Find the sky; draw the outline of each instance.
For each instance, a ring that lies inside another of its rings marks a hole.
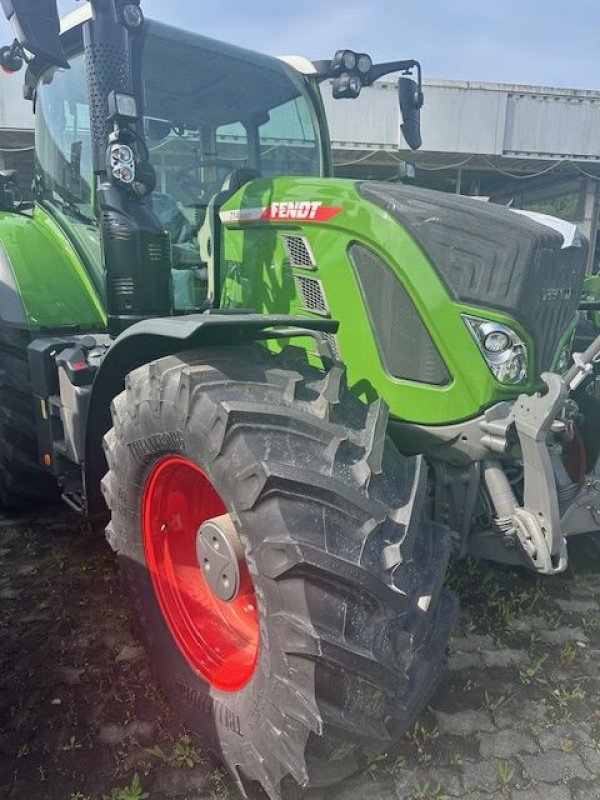
[[[415,58],[422,62],[424,77],[476,81],[488,81],[600,90],[600,3],[596,0],[408,0],[340,0],[328,3],[317,0],[226,0],[142,0],[142,6],[147,16],[219,39],[275,55],[299,54],[314,59],[330,58],[337,49],[346,47],[370,53],[375,61]],[[86,1],[59,0],[61,11],[71,10]],[[7,43],[11,40],[9,25],[1,19],[0,34]]]

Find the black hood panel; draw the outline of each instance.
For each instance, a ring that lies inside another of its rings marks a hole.
[[[406,229],[425,252],[454,300],[507,313],[519,321],[531,333],[536,345],[536,372],[549,369],[560,338],[573,318],[579,303],[585,270],[585,239],[580,247],[562,248],[563,238],[559,233],[509,209],[466,197],[399,185],[365,182],[356,186],[362,196],[384,209]]]

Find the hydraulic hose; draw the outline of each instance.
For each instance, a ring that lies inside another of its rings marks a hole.
[[[581,355],[577,353],[573,355],[574,362],[565,375],[564,380],[570,390],[574,390],[584,379],[589,374],[593,371],[594,364],[597,364],[600,360],[600,334],[586,349]]]
[[[495,459],[488,459],[483,462],[483,477],[497,515],[500,519],[511,518],[519,504],[508,479],[499,461]]]

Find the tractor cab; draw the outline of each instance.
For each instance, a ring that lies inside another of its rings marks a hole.
[[[297,176],[327,176],[330,171],[327,137],[317,92],[306,77],[283,61],[155,22],[146,22],[142,33],[132,41],[132,63],[139,80],[143,111],[139,144],[146,150],[155,188],[149,198],[151,208],[170,237],[175,310],[200,309],[206,298],[207,266],[200,253],[199,237],[211,199],[221,192],[227,177],[235,173],[231,190],[254,177]],[[81,254],[99,289],[104,293],[104,276],[99,235],[89,98],[86,81],[84,47],[80,11],[64,24],[62,38],[70,69],[49,67],[36,83],[36,194],[38,202],[60,223]]]

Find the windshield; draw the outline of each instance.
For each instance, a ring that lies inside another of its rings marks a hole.
[[[157,184],[151,200],[155,212],[171,236],[175,269],[202,269],[196,237],[210,199],[220,190],[226,176],[235,168],[250,168],[262,177],[322,175],[322,147],[314,108],[304,79],[278,60],[153,22],[148,24],[146,35],[137,40],[133,62],[143,89],[144,129],[151,161],[157,176]],[[68,218],[68,227],[84,255],[100,277],[101,265],[94,205],[94,180],[91,156],[90,119],[85,78],[84,56],[80,54],[70,59],[71,69],[54,71],[39,86],[36,114],[36,147],[38,191],[59,217]],[[188,281],[178,274],[175,288]]]
[[[138,57],[144,88],[145,130],[151,161],[157,173],[157,189],[153,201],[156,211],[176,242],[189,240],[188,224],[196,227],[202,223],[209,199],[219,191],[226,176],[236,168],[251,168],[264,178],[280,175],[317,176],[321,173],[321,148],[316,121],[303,79],[284,64],[272,58],[156,23],[150,23]]]

